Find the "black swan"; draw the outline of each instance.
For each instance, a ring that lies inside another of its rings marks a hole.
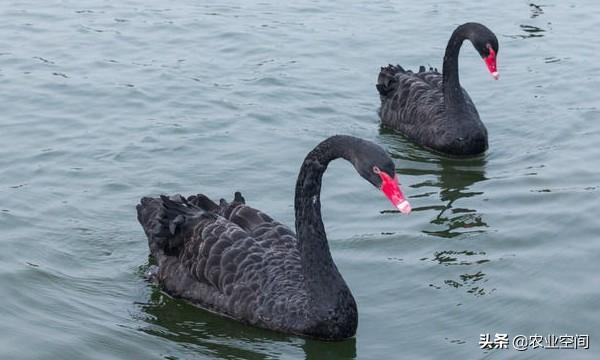
[[[412,209],[398,186],[394,163],[384,150],[374,143],[350,136],[336,135],[323,141],[306,156],[297,179],[295,194],[296,233],[259,210],[249,207],[240,193],[236,191],[233,202],[229,203],[222,199],[218,205],[202,194],[185,198],[178,196],[154,198],[144,197],[137,206],[138,219],[147,235],[151,253],[159,265],[154,275],[164,291],[175,297],[183,298],[203,308],[254,326],[326,340],[341,340],[355,335],[357,324],[357,310],[354,298],[332,259],[321,217],[320,195],[322,176],[331,160],[343,158],[352,163],[359,174],[373,185],[381,190],[402,213],[409,213]]]
[[[498,51],[498,42],[496,36],[486,26],[476,23],[466,23],[457,27],[450,38],[446,48],[443,65],[443,74],[432,68],[427,71],[422,65],[416,74],[399,66],[390,65],[381,69],[376,87],[380,95],[381,102],[380,115],[383,127],[398,131],[419,144],[426,147],[445,154],[457,156],[477,155],[486,151],[488,147],[487,131],[480,119],[477,111],[467,92],[460,86],[458,70],[458,57],[461,45],[468,38],[484,60],[488,69],[494,78],[499,79],[496,64],[496,58]]]

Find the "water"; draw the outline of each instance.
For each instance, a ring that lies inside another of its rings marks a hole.
[[[0,229],[3,250],[0,254],[0,358],[5,359],[462,359],[489,358],[598,359],[600,292],[598,222],[600,132],[598,43],[593,30],[598,28],[599,8],[593,1],[500,2],[424,1],[413,4],[376,0],[363,3],[315,1],[278,2],[142,1],[4,1],[0,7],[2,16],[0,44]],[[293,192],[298,168],[305,154],[320,140],[337,133],[360,136],[384,145],[395,159],[403,187],[415,210],[409,217],[387,212],[390,203],[342,162],[334,162],[324,179],[323,210],[333,256],[358,301],[360,318],[357,338],[338,343],[313,341],[244,326],[207,313],[162,294],[142,277],[149,263],[146,239],[135,217],[135,203],[144,194],[203,192],[213,197],[230,197],[239,189],[250,203],[285,223],[293,225]],[[461,77],[490,132],[490,150],[484,157],[471,160],[449,160],[421,149],[397,135],[379,132],[377,110],[379,100],[374,85],[380,66],[396,62],[413,69],[422,64],[440,67],[447,38],[459,23],[476,20],[487,25],[498,35],[500,81],[493,81],[470,43],[463,47],[460,60]],[[590,350],[480,350],[479,334],[590,334]]]

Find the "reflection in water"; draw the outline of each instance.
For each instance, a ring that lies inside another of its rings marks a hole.
[[[521,29],[525,32],[526,32],[526,35],[522,35],[523,38],[540,37],[544,36],[543,35],[542,33],[546,31],[545,30],[539,27],[530,25],[520,25]]]
[[[347,340],[339,342],[328,342],[313,340],[305,340],[303,347],[306,356],[305,359],[308,360],[334,359],[345,360],[349,360],[356,359],[356,338],[352,338]]]
[[[435,191],[427,191],[409,197],[414,198],[425,197],[430,198],[439,192],[440,204],[437,200],[435,204],[413,209],[416,211],[435,210],[437,215],[429,222],[437,229],[433,230],[423,230],[425,234],[447,238],[451,238],[467,234],[483,233],[488,226],[476,210],[460,206],[460,199],[482,195],[482,192],[470,190],[471,185],[486,180],[485,173],[486,159],[482,157],[467,159],[457,159],[447,158],[421,148],[399,135],[394,135],[381,130],[382,138],[394,159],[401,159],[396,170],[402,175],[416,175],[421,176],[423,180],[411,186],[414,189],[435,189]],[[436,179],[432,180],[428,175],[434,175]]]
[[[483,257],[487,254],[484,252],[462,251],[456,251],[446,250],[446,251],[435,252],[433,261],[436,261],[443,265],[450,266],[456,265],[467,266],[480,265],[489,262],[490,260]],[[480,270],[473,270],[472,272],[459,275],[457,280],[449,279],[443,281],[445,285],[455,288],[466,288],[468,293],[478,296],[485,295],[485,294],[494,290],[488,291],[480,284],[488,280],[484,278],[485,274]]]
[[[485,289],[476,285],[476,282],[482,280],[485,274],[480,271],[473,274],[464,274],[460,275],[460,282],[455,280],[445,280],[444,283],[449,286],[456,288],[459,288],[464,286],[469,287],[467,292],[477,296],[485,295],[486,293]]]
[[[529,4],[531,12],[531,17],[532,19],[537,17],[543,14],[544,13],[543,8],[541,5],[537,5],[533,3],[531,3]]]
[[[435,231],[423,231],[428,234],[443,237],[453,237],[461,235],[465,233],[478,233],[483,232],[487,225],[482,219],[482,217],[476,210],[457,206],[455,203],[462,198],[467,198],[483,194],[482,192],[472,191],[468,188],[477,182],[485,180],[484,170],[485,160],[482,158],[471,160],[467,163],[463,160],[453,160],[440,158],[439,164],[441,167],[438,175],[440,191],[440,200],[446,204],[443,207],[436,217],[430,223],[440,225],[443,229]]]
[[[266,330],[242,324],[236,321],[213,314],[198,308],[182,300],[172,298],[162,292],[157,287],[153,286],[147,303],[137,304],[147,325],[140,330],[152,335],[161,337],[180,344],[189,350],[221,359],[254,359],[258,360],[282,358],[284,354],[298,355],[298,352],[303,353],[306,359],[328,359],[351,360],[356,358],[356,344],[354,338],[339,342],[327,342],[307,339]]]
[[[543,37],[546,30],[543,29],[539,27],[530,25],[520,25],[521,30],[525,32],[524,34],[508,35],[505,36],[515,39],[526,39]]]
[[[273,358],[274,354],[270,354],[265,351],[269,348],[266,344],[280,341],[284,343],[291,343],[291,339],[282,336],[278,338],[277,334],[266,334],[261,330],[239,324],[231,320],[226,319],[197,308],[185,302],[171,298],[163,293],[158,288],[153,288],[148,303],[140,304],[140,310],[147,315],[144,320],[150,325],[140,329],[149,334],[167,339],[181,344],[186,348],[212,354],[218,358],[227,359],[266,359]]]
[[[435,260],[444,265],[466,265],[481,264],[490,261],[487,259],[480,259],[474,258],[460,259],[461,256],[481,256],[485,255],[485,252],[462,251],[457,252],[455,251],[448,250],[434,253]]]
[[[543,37],[546,30],[540,27],[526,24],[521,24],[523,25],[519,25],[524,34],[511,35],[507,35],[508,37],[513,38],[527,39],[532,38],[536,38]],[[530,19],[534,19],[539,16],[544,14],[543,6],[530,3],[529,8],[531,11]],[[550,27],[550,22],[546,24]]]
[[[483,195],[482,191],[475,191],[471,189],[475,183],[487,180],[485,176],[485,169],[486,161],[484,156],[466,159],[447,158],[424,149],[411,142],[400,135],[394,134],[382,129],[380,133],[382,139],[393,158],[402,160],[397,165],[397,171],[404,175],[418,175],[422,180],[410,186],[414,189],[426,189],[422,193],[410,196],[410,198],[423,198],[432,199],[439,193],[439,200],[435,199],[432,205],[413,208],[414,211],[433,212],[434,216],[429,222],[435,228],[422,230],[425,234],[445,239],[461,238],[486,233],[488,226],[481,213],[476,210],[461,205],[461,199],[465,199]],[[444,250],[435,252],[431,260],[427,257],[420,259],[433,261],[445,266],[465,266],[478,268],[470,272],[458,275],[458,279],[443,280],[445,285],[455,288],[466,288],[468,293],[476,295],[484,295],[487,291],[479,284],[486,281],[485,274],[480,269],[482,264],[489,262],[484,252]],[[437,289],[442,287],[430,284]]]

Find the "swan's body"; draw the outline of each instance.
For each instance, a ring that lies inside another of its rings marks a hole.
[[[322,174],[331,160],[341,157],[351,161],[362,176],[381,189],[402,212],[409,212],[410,208],[397,185],[394,165],[385,152],[375,144],[352,137],[334,136],[324,141],[308,154],[303,164],[297,181],[295,202],[296,222],[296,233],[262,212],[246,205],[241,193],[236,193],[233,203],[222,201],[219,206],[203,195],[191,196],[186,200],[179,196],[154,198],[143,198],[137,207],[139,220],[147,235],[151,252],[158,262],[156,278],[164,290],[173,296],[183,298],[203,308],[249,324],[274,330],[331,340],[347,339],[355,334],[357,325],[357,310],[354,298],[331,258],[320,213],[320,191]]]
[[[475,23],[468,23],[460,26],[454,31],[448,43],[444,59],[443,74],[432,68],[426,70],[422,65],[416,73],[398,66],[390,65],[381,69],[377,86],[381,100],[380,115],[383,127],[392,129],[400,132],[418,144],[449,155],[474,155],[482,153],[488,148],[487,130],[481,121],[475,106],[466,91],[460,85],[458,73],[458,54],[463,41],[468,38],[485,60],[492,75],[497,79],[496,60],[498,45],[495,35],[483,25]]]

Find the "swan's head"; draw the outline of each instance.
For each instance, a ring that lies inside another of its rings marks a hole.
[[[400,212],[407,214],[411,212],[411,205],[406,199],[400,187],[394,163],[387,153],[380,147],[372,143],[363,140],[356,149],[360,155],[353,162],[360,175],[381,191]]]
[[[475,48],[484,60],[489,71],[494,78],[498,81],[499,75],[497,68],[498,40],[493,32],[483,25],[474,23],[471,23],[471,29],[470,38]]]
[[[498,80],[499,76],[496,59],[497,55],[497,45],[495,50],[492,45],[488,43],[486,46],[488,53],[489,54],[483,57],[487,67],[492,76],[493,76],[495,80]]]
[[[380,184],[379,188],[384,194],[399,211],[405,214],[409,214],[412,209],[410,203],[406,199],[403,193],[400,188],[397,174],[393,171],[393,177],[388,174],[387,172],[380,169],[375,165],[372,170],[374,174],[378,175],[380,179]]]

